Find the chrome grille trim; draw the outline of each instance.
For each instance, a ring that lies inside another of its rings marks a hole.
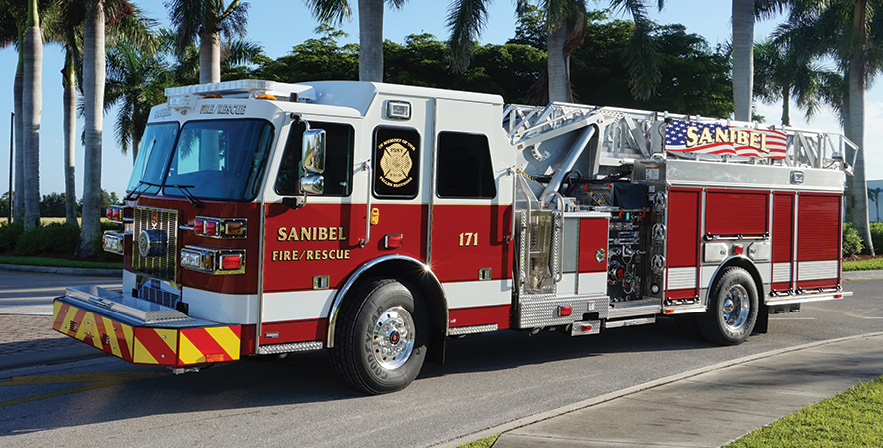
[[[140,273],[156,278],[176,282],[177,262],[177,247],[178,211],[174,210],[140,206],[134,208],[133,218],[132,259],[132,267],[135,272]],[[144,230],[157,230],[165,233],[165,249],[160,255],[143,257],[139,248],[139,238]]]
[[[138,294],[140,299],[155,303],[171,308],[176,308],[177,304],[180,300],[180,295],[159,289],[151,287],[147,285],[144,285],[139,288]]]

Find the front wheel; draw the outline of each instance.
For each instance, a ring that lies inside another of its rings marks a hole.
[[[753,330],[757,317],[759,304],[757,288],[752,277],[745,269],[738,267],[730,267],[723,272],[712,288],[706,313],[698,319],[698,325],[700,332],[706,340],[722,345],[737,345],[745,341]]]
[[[334,368],[340,378],[347,384],[368,394],[379,394],[403,389],[415,379],[421,369],[426,353],[429,327],[427,314],[417,292],[397,280],[386,279],[369,281],[353,291],[351,298],[341,309],[335,336],[335,346],[331,353]]]

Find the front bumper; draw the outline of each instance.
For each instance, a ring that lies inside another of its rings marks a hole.
[[[79,340],[107,353],[132,363],[177,367],[239,360],[241,351],[241,327],[237,325],[228,325],[191,317],[174,309],[95,286],[81,286],[67,289],[65,296],[56,298],[53,304],[53,329]]]

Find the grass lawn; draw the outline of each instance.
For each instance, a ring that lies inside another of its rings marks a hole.
[[[868,259],[852,261],[844,261],[843,266],[843,271],[852,271],[875,270],[879,270],[883,269],[883,258],[868,258]]]
[[[0,264],[21,265],[55,267],[82,268],[93,269],[123,269],[123,262],[118,262],[94,261],[63,259],[64,258],[41,257],[9,256],[0,256]]]
[[[488,448],[492,446],[497,440],[501,436],[497,435],[483,439],[465,444],[461,445],[456,448]]]
[[[730,448],[753,447],[855,447],[859,446],[872,447],[883,447],[883,376],[873,381],[857,385],[838,395],[789,415],[726,446]]]

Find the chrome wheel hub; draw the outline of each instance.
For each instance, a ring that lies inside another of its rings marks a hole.
[[[394,369],[403,365],[409,358],[415,345],[414,322],[410,313],[402,307],[393,307],[383,312],[375,323],[372,334],[373,355],[378,364],[385,369]]]
[[[725,325],[732,330],[737,331],[744,327],[747,322],[750,311],[750,300],[748,292],[742,285],[736,284],[729,288],[724,299],[722,309],[722,315]]]

